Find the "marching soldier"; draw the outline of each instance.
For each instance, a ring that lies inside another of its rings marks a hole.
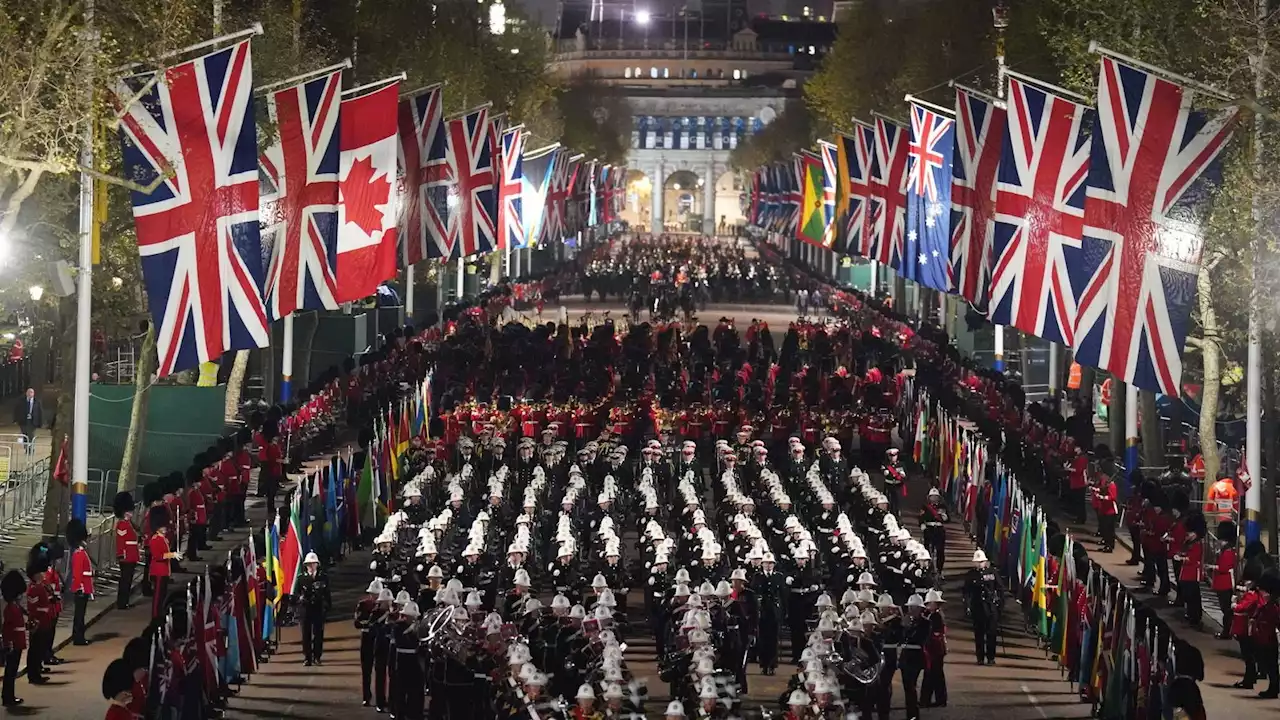
[[[786,620],[784,595],[786,586],[783,576],[775,571],[774,555],[767,551],[763,556],[762,569],[754,578],[751,586],[757,599],[759,614],[759,632],[756,642],[757,659],[764,675],[774,675],[777,667],[779,628]]]
[[[948,513],[942,505],[942,496],[936,487],[928,492],[928,502],[922,509],[920,515],[920,525],[924,544],[934,559],[938,570],[943,571],[945,563],[946,534],[944,523],[949,521]]]
[[[295,591],[298,601],[298,607],[301,612],[302,640],[305,667],[320,664],[323,653],[325,620],[331,605],[331,597],[327,576],[319,570],[320,562],[317,553],[309,552],[304,559],[304,570],[297,580]]]
[[[393,643],[395,652],[394,667],[395,676],[392,685],[392,715],[399,720],[422,720],[425,689],[424,680],[419,652],[420,641],[417,628],[420,612],[416,602],[408,601],[402,608],[392,631]]]
[[[995,665],[996,643],[1003,600],[1003,589],[999,575],[989,562],[985,553],[980,549],[975,551],[973,561],[976,567],[970,570],[965,580],[964,591],[974,628],[977,664]]]
[[[377,599],[384,588],[380,579],[374,578],[356,607],[354,618],[355,627],[359,630],[361,639],[360,654],[362,689],[362,705],[367,707],[374,698],[371,684],[374,667],[374,658],[377,634],[377,626],[382,618],[382,610]],[[376,706],[380,707],[384,704],[379,701]],[[382,700],[380,691],[378,700]]]
[[[886,460],[883,470],[885,489],[884,494],[888,501],[888,511],[895,516],[901,515],[899,505],[901,497],[905,496],[907,476],[905,469],[899,464],[899,449],[890,447],[886,452]]]
[[[925,648],[925,658],[926,664],[921,689],[920,703],[922,707],[947,707],[948,698],[944,659],[947,652],[946,625],[942,610],[942,606],[945,601],[938,590],[929,590],[924,599],[926,610],[925,617],[929,623],[930,631],[929,638]]]

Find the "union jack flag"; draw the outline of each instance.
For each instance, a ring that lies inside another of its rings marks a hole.
[[[954,290],[984,313],[988,305],[996,194],[996,182],[1006,121],[1006,110],[971,92],[956,88],[956,153],[953,169],[951,213],[951,259]]]
[[[994,324],[1009,325],[1052,342],[1072,345],[1078,280],[1070,270],[1078,262],[1083,225],[1085,184],[1089,170],[1090,141],[1087,131],[1095,112],[1083,105],[1057,96],[1017,79],[1009,80],[1007,124],[997,178],[996,211],[989,315]]]
[[[256,129],[254,124],[250,46],[247,40],[163,71],[122,78],[116,89],[117,102],[135,99],[120,111],[123,164],[129,178],[145,186],[162,178],[153,193],[133,192],[132,203],[148,301],[157,333],[158,373],[161,377],[217,359],[226,351],[266,347],[269,341],[268,319],[261,291],[263,277],[260,229]]]
[[[552,158],[547,185],[546,206],[539,243],[558,242],[564,239],[565,209],[565,202],[567,195],[566,184],[570,159],[569,152],[557,151]]]
[[[453,182],[447,151],[449,143],[444,123],[442,100],[443,85],[436,85],[400,102],[398,115],[399,135],[399,169],[403,172],[401,192],[399,236],[403,245],[401,256],[407,267],[427,258],[447,258],[451,256],[454,243],[449,222],[448,195]]]
[[[874,156],[871,166],[868,219],[864,256],[898,269],[901,263],[905,230],[908,135],[907,130],[899,125],[878,117],[875,122],[875,135]]]
[[[339,181],[339,115],[341,70],[268,94],[268,113],[277,130],[277,141],[260,154],[262,201],[261,215],[264,244],[271,243],[270,262],[266,285],[267,304],[272,319],[281,319],[299,309],[337,309],[336,282]]]
[[[835,207],[835,202],[838,160],[838,150],[835,144],[823,141],[818,141],[823,169],[823,195],[822,199],[824,224],[823,246],[830,250],[834,247],[836,234],[833,222]]]
[[[783,233],[789,236],[795,236],[801,219],[803,199],[804,158],[798,154],[793,154],[790,164],[784,164],[784,172],[786,176],[786,187],[785,200],[786,206]]]
[[[862,255],[864,251],[867,217],[868,195],[871,158],[874,152],[875,134],[873,126],[858,123],[852,136],[839,135],[840,176],[845,179],[847,190],[844,212],[837,216],[840,251],[848,253]]]
[[[944,292],[951,291],[949,217],[955,134],[955,121],[917,103],[911,103],[911,140],[908,152],[909,160],[906,237],[899,267],[900,274],[925,286]]]
[[[452,257],[464,257],[493,251],[497,246],[497,193],[495,185],[493,137],[490,130],[489,108],[486,104],[447,121],[449,167],[453,176],[457,202],[450,215],[450,233],[454,240]]]
[[[1078,361],[1109,371],[1124,382],[1170,394],[1180,393],[1181,359],[1199,270],[1209,186],[1220,170],[1217,160],[1230,139],[1239,110],[1232,106],[1211,114],[1191,110],[1191,94],[1181,86],[1108,57],[1102,57],[1099,85],[1099,107],[1093,134],[1095,138],[1084,216],[1084,245],[1078,265],[1087,283],[1080,297],[1074,344]]]
[[[501,155],[502,179],[500,189],[499,223],[502,240],[506,247],[521,248],[528,246],[523,223],[522,202],[523,170],[522,166],[524,145],[526,136],[522,125],[507,130],[502,134]]]

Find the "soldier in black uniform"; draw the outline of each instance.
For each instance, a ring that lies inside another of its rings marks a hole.
[[[354,624],[361,634],[360,655],[362,686],[362,705],[367,707],[375,699],[372,685],[377,639],[382,618],[385,614],[385,609],[379,602],[379,597],[385,590],[380,579],[374,578],[368,586],[365,596],[360,599],[354,614]],[[384,684],[380,682],[376,696],[376,706],[380,708],[385,705]],[[391,599],[390,592],[386,590],[388,603]]]
[[[655,637],[656,651],[660,659],[667,653],[666,640],[666,624],[665,599],[667,591],[671,589],[668,568],[668,558],[665,551],[659,551],[654,557],[645,591],[645,603],[651,627]]]
[[[419,654],[420,639],[417,630],[417,623],[420,613],[417,604],[411,601],[402,608],[392,629],[392,641],[395,653],[394,668],[395,675],[392,687],[392,715],[399,720],[422,720],[425,686]]]
[[[914,594],[907,601],[907,616],[902,619],[903,635],[897,663],[901,673],[905,698],[906,716],[910,718],[919,718],[919,699],[918,692],[920,676],[925,667],[925,649],[930,639],[931,629],[930,622],[923,616],[924,602],[920,595]]]
[[[807,633],[807,622],[814,606],[814,602],[820,590],[819,579],[810,564],[807,549],[797,548],[794,568],[784,579],[788,591],[788,618],[791,640],[793,663],[799,663],[801,653],[804,647]]]
[[[968,572],[964,587],[964,593],[974,627],[976,652],[978,664],[995,665],[996,642],[1003,600],[1003,590],[999,575],[989,562],[983,550],[976,550],[973,559],[976,566]]]
[[[772,675],[776,672],[779,635],[779,629],[782,623],[786,622],[786,610],[787,604],[785,600],[786,586],[784,577],[775,571],[775,559],[772,553],[766,552],[763,559],[761,571],[755,576],[751,585],[757,600],[759,616],[759,631],[756,648],[757,659],[764,675]]]
[[[902,498],[902,491],[907,485],[907,470],[898,461],[898,448],[890,448],[885,454],[884,473],[884,496],[889,502],[889,511],[895,515],[902,514],[897,504]]]
[[[942,498],[940,492],[934,487],[928,494],[928,502],[922,509],[920,515],[920,525],[924,544],[931,554],[939,571],[944,570],[945,561],[946,535],[944,524],[949,521],[949,516],[942,504]]]
[[[299,576],[294,590],[301,613],[302,639],[305,666],[320,664],[323,652],[325,619],[331,605],[331,597],[327,576],[319,570],[320,561],[315,552],[309,552],[304,560],[304,571]]]
[[[730,578],[731,586],[730,596],[726,600],[725,612],[726,620],[725,643],[722,655],[725,657],[724,666],[733,672],[740,694],[745,696],[748,691],[746,667],[748,654],[759,632],[759,608],[756,595],[747,585],[746,571],[740,568],[733,570]]]

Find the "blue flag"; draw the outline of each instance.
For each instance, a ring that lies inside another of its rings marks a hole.
[[[909,171],[907,183],[907,222],[901,275],[925,286],[944,292],[951,291],[950,211],[955,133],[955,120],[912,102],[911,107],[911,139],[908,155]]]

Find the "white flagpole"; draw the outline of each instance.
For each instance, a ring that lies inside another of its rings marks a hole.
[[[402,314],[402,322],[413,317],[415,300],[415,265],[409,265],[406,269],[406,284]]]
[[[998,2],[997,7],[993,14],[993,25],[997,35],[996,46],[997,78],[996,98],[1002,102],[1005,97],[1006,76],[1007,72],[1004,47],[1005,33],[1008,23],[1008,16],[1003,3]],[[999,372],[1003,372],[1005,368],[1004,357],[1004,333],[1003,326],[993,323],[993,369]]]
[[[294,313],[290,313],[283,318],[282,360],[281,365],[281,377],[280,398],[282,403],[287,403],[291,398],[291,379],[293,368]]]
[[[80,189],[76,343],[72,453],[71,518],[87,521],[88,458],[89,442],[91,328],[94,210],[94,179],[88,172],[81,172]],[[94,164],[93,143],[94,139],[93,118],[92,113],[83,128],[80,161],[82,167],[91,168]],[[94,26],[95,0],[88,0],[85,6],[85,17],[89,43],[95,54],[98,43],[97,31]],[[90,86],[86,83],[86,98],[91,97]]]

